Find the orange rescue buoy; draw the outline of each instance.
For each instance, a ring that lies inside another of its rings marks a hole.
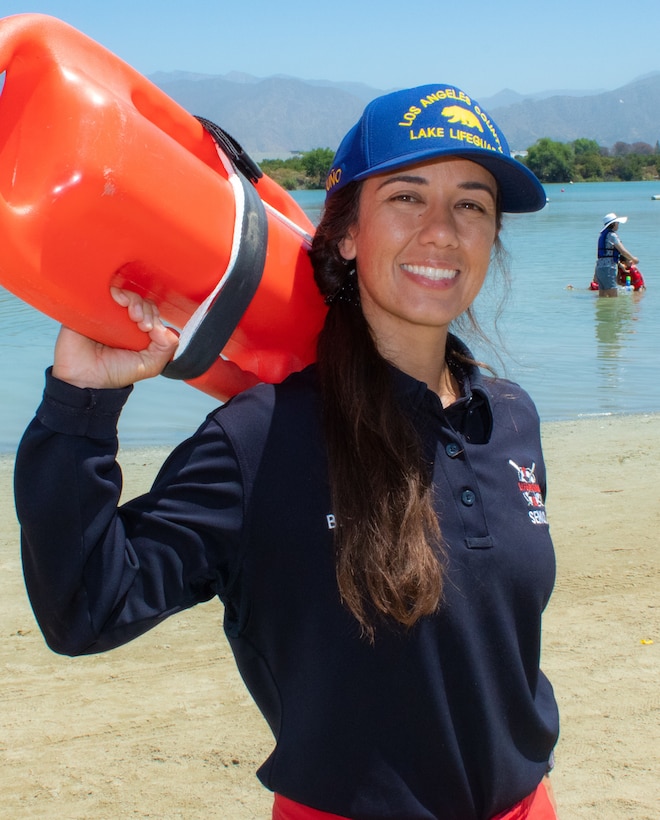
[[[314,227],[294,199],[243,155],[239,145],[215,125],[194,117],[127,64],[94,41],[58,19],[41,14],[21,14],[0,19],[0,72],[6,72],[0,99],[0,284],[20,298],[58,321],[104,344],[135,349],[143,348],[146,340],[109,296],[110,285],[126,286],[155,301],[165,321],[181,331],[181,347],[166,373],[224,400],[259,381],[275,382],[312,362],[326,308],[314,282],[307,251]]]

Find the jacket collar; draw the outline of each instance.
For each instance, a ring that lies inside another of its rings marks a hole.
[[[476,444],[486,444],[490,439],[493,426],[493,415],[490,395],[486,387],[483,376],[467,346],[453,334],[448,334],[446,356],[448,365],[459,383],[461,390],[461,397],[448,408],[443,408],[437,394],[430,390],[426,384],[391,366],[395,390],[401,401],[409,407],[415,415],[426,412],[438,415],[469,442]]]

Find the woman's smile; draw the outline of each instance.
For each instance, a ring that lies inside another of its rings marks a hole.
[[[439,268],[430,266],[426,266],[406,264],[401,265],[402,270],[415,276],[435,282],[453,280],[459,273],[457,269]]]

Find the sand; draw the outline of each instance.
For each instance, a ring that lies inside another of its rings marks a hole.
[[[8,818],[125,818],[263,820],[270,817],[271,795],[256,781],[255,770],[272,748],[271,737],[238,676],[221,629],[222,607],[215,601],[175,617],[133,643],[105,655],[72,660],[48,651],[34,620],[24,591],[18,553],[18,533],[11,492],[12,458],[0,458],[0,565],[2,572],[1,699],[0,716],[0,816]],[[543,666],[554,684],[562,715],[562,729],[553,781],[562,820],[656,820],[660,816],[659,759],[660,601],[658,579],[660,563],[660,415],[600,418],[544,425],[543,432],[549,476],[548,510],[558,558],[558,580],[544,623]],[[121,454],[128,494],[147,487],[166,451],[134,450]]]

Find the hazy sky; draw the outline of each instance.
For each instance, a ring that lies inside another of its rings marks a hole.
[[[533,0],[469,0],[446,2],[442,0],[306,0],[177,0],[34,0],[30,2],[0,0],[0,15],[30,12],[46,13],[61,18],[109,48],[142,73],[177,70],[216,74],[238,71],[261,77],[282,73],[305,79],[354,80],[381,89],[437,82],[454,83],[476,98],[489,96],[507,87],[524,94],[550,89],[611,90],[649,72],[660,70],[660,0],[629,0],[621,4],[579,0],[558,0],[544,5]]]

